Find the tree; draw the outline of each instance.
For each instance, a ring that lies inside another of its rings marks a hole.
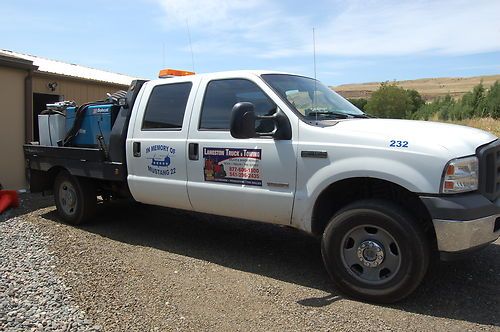
[[[473,90],[464,94],[461,100],[461,103],[463,107],[468,109],[471,114],[470,118],[471,117],[475,116],[479,117],[483,117],[487,115],[485,111],[485,104],[484,106],[485,98],[485,89],[481,81],[478,85],[474,86]]]
[[[363,111],[365,110],[365,107],[368,101],[367,99],[363,98],[350,98],[347,100],[359,109]]]
[[[461,99],[455,100],[449,95],[437,99],[430,103],[424,104],[415,112],[411,116],[412,119],[423,119],[427,120],[436,117],[442,120],[463,120],[475,117],[491,117],[496,119],[500,119],[500,81],[496,81],[489,89],[485,89],[482,83],[477,85],[470,91],[464,94]]]
[[[419,93],[419,92],[413,89],[407,89],[406,92],[411,101],[411,105],[407,112],[406,117],[406,118],[410,119],[425,103],[424,99],[422,97]]]
[[[440,120],[460,120],[463,118],[460,114],[461,107],[457,108],[455,102],[451,96],[451,95],[447,94],[442,98],[438,98],[435,102],[437,109],[437,115]]]
[[[485,99],[486,108],[487,108],[488,115],[496,119],[500,119],[500,81],[496,81],[490,88],[487,95]]]
[[[412,101],[406,90],[391,83],[385,82],[373,93],[370,99],[365,106],[365,110],[372,115],[383,118],[405,118],[412,107]]]

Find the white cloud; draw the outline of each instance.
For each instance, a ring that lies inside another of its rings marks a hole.
[[[500,50],[500,1],[485,0],[467,1],[462,0],[448,1],[350,1],[340,14],[334,17],[323,28],[325,33],[329,35],[322,38],[319,47],[319,52],[328,54],[347,55],[402,55],[426,52],[432,53],[456,55],[495,51]]]
[[[212,0],[208,1],[196,0],[192,1],[162,0],[157,0],[165,12],[162,21],[162,25],[170,30],[186,31],[186,25],[188,21],[193,38],[193,48],[196,54],[243,54],[247,56],[262,57],[271,56],[273,52],[277,52],[281,49],[288,49],[295,45],[299,48],[303,46],[304,34],[310,34],[310,29],[304,29],[302,22],[308,21],[307,17],[284,15],[283,8],[271,1],[259,0]]]
[[[413,1],[403,0],[398,1],[352,0],[348,1],[332,0],[327,6],[311,5],[303,12],[296,6],[285,3],[260,0],[193,0],[157,0],[164,11],[164,25],[169,29],[185,30],[188,19],[193,36],[193,46],[197,54],[243,54],[250,56],[265,58],[276,58],[310,54],[312,50],[311,29],[316,26],[317,55],[363,56],[378,55],[384,56],[417,54],[415,53],[458,55],[500,51],[500,1],[492,0],[477,0],[473,1],[459,0],[436,1],[430,0]]]
[[[213,31],[222,31],[235,24],[237,18],[236,14],[240,15],[258,8],[263,2],[260,0],[212,0],[158,0],[165,13],[165,25],[169,28],[174,29],[180,25],[184,26],[187,19],[194,28]]]

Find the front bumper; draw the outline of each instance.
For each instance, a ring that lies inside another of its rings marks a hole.
[[[436,235],[438,249],[444,257],[448,253],[452,254],[465,253],[478,249],[498,239],[500,235],[500,198],[493,202],[482,195],[478,193],[469,193],[467,194],[444,196],[421,196],[421,200],[427,208],[432,218]]]

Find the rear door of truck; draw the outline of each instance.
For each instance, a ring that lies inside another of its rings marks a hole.
[[[186,143],[191,112],[199,83],[199,79],[195,75],[190,77],[172,78],[147,82],[143,88],[142,92],[134,106],[126,144],[128,172],[128,182],[131,193],[137,201],[149,204],[186,209],[192,209],[187,193],[186,150]]]

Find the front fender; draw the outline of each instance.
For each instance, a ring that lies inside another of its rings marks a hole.
[[[301,171],[298,172],[299,176],[295,198],[294,211],[292,218],[292,224],[297,227],[311,233],[311,223],[315,202],[323,191],[331,185],[339,181],[354,178],[373,178],[387,181],[398,185],[412,192],[419,193],[438,193],[441,180],[442,170],[445,164],[427,163],[423,160],[410,162],[401,160],[390,160],[383,158],[372,156],[357,156],[330,162],[325,161],[314,173],[310,173],[307,179],[300,179]],[[315,161],[305,161],[298,167],[303,167],[306,169],[311,169],[310,163]]]

